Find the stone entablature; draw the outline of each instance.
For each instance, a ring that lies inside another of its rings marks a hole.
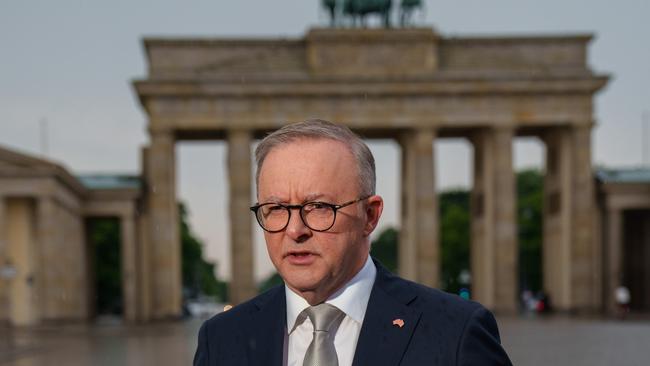
[[[150,118],[150,130],[173,131],[179,139],[199,138],[208,131],[223,135],[228,129],[239,128],[266,131],[276,128],[285,121],[298,121],[311,114],[338,121],[344,115],[347,124],[359,131],[372,123],[374,131],[423,125],[444,129],[441,135],[462,135],[467,127],[490,127],[496,124],[517,127],[517,134],[536,134],[535,128],[564,125],[591,125],[593,121],[591,96],[605,85],[608,76],[596,75],[588,68],[586,51],[591,35],[478,38],[442,38],[430,29],[363,30],[313,29],[301,40],[241,39],[214,40],[206,39],[146,39],[144,43],[149,65],[149,78],[135,82],[135,88]]]
[[[592,38],[590,35],[560,35],[556,36],[443,38],[430,29],[396,29],[392,30],[374,29],[355,30],[335,29],[312,29],[304,39],[285,40],[269,39],[145,39],[144,44],[148,61],[149,80],[233,80],[239,81],[270,80],[295,80],[343,76],[347,79],[383,79],[417,77],[476,77],[496,79],[509,75],[531,77],[591,77],[592,73],[587,64],[587,47]]]

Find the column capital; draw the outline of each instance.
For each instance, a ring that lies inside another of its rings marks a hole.
[[[432,144],[437,135],[437,128],[433,127],[419,127],[415,128],[410,128],[402,131],[398,134],[397,141],[403,149],[410,144],[414,142],[420,143],[424,142],[428,139]]]
[[[167,128],[159,128],[149,127],[149,133],[151,140],[151,144],[158,142],[163,142],[172,143],[176,141],[174,130]]]
[[[7,221],[8,221],[5,196],[0,195],[0,258],[6,257],[5,255],[5,251],[7,247],[7,225],[8,227]]]
[[[516,127],[508,124],[509,125],[496,125],[489,128],[491,132],[499,134],[500,133],[509,133],[514,135]]]
[[[227,129],[226,134],[229,136],[252,136],[254,131],[249,128],[245,127],[234,126]]]
[[[574,120],[570,120],[569,123],[569,127],[574,128],[586,128],[591,129],[597,125],[595,119],[576,119]]]

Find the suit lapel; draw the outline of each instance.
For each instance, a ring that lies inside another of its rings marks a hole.
[[[252,311],[250,321],[247,328],[249,343],[247,346],[250,361],[250,365],[259,365],[282,366],[284,354],[284,338],[286,330],[286,300],[284,290],[284,286],[278,286],[276,289],[270,290],[267,296],[258,299],[255,304],[258,311]]]
[[[421,313],[408,306],[417,296],[413,290],[401,280],[391,274],[376,261],[377,275],[369,301],[364,320],[357,344],[353,364],[354,366],[369,365],[385,365],[389,366],[398,365],[408,345],[414,330],[417,326]],[[395,322],[404,325],[393,324]]]

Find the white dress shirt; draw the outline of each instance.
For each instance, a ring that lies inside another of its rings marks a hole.
[[[366,262],[360,271],[346,284],[339,290],[329,297],[325,302],[334,306],[346,314],[335,335],[334,342],[340,366],[351,366],[354,356],[358,339],[376,274],[376,268],[369,255]],[[285,289],[287,308],[287,327],[288,333],[285,337],[285,347],[287,351],[285,361],[287,366],[302,366],[307,349],[313,338],[313,326],[309,318],[299,316],[304,309],[310,306],[308,302],[285,285]]]

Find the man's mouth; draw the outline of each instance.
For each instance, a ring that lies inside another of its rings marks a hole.
[[[306,251],[292,251],[288,252],[285,258],[289,260],[290,263],[300,265],[304,265],[311,264],[315,258],[316,254],[312,252]]]

